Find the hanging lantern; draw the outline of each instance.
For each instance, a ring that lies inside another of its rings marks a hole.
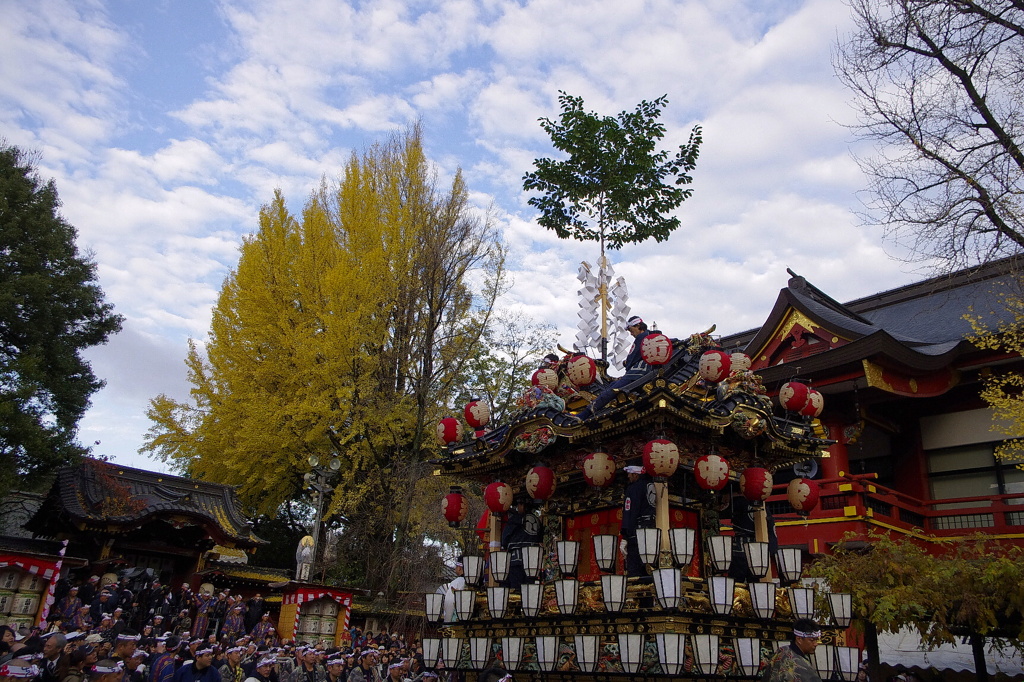
[[[808,395],[806,404],[799,410],[800,415],[816,418],[820,415],[823,410],[824,404],[824,397],[820,392],[814,389],[808,389]]]
[[[534,372],[531,378],[531,383],[536,386],[540,386],[555,390],[558,386],[558,373],[556,369],[544,367],[539,369]]]
[[[525,478],[525,486],[528,493],[534,500],[545,500],[551,497],[555,490],[556,485],[554,473],[550,468],[542,465],[538,465],[530,469]]]
[[[653,476],[668,477],[675,473],[680,460],[679,451],[675,443],[666,439],[657,439],[648,442],[644,447],[643,452],[644,469]]]
[[[756,467],[749,467],[740,474],[740,488],[744,497],[751,502],[763,502],[772,494],[773,482],[773,477],[771,473],[768,469]]]
[[[654,366],[666,364],[672,357],[673,349],[673,345],[671,340],[666,335],[658,333],[651,333],[642,340],[640,347],[640,351],[643,361],[650,365]]]
[[[490,417],[490,409],[487,401],[473,400],[465,405],[464,410],[464,417],[467,423],[475,430],[481,429],[489,423]]]
[[[751,358],[743,352],[735,352],[730,355],[730,361],[731,365],[730,368],[731,372],[739,372],[749,370],[751,366]]]
[[[706,455],[697,459],[693,471],[698,484],[702,488],[706,490],[720,490],[728,484],[730,467],[727,461],[719,455]]]
[[[440,443],[445,446],[461,441],[464,433],[462,422],[454,417],[447,417],[440,420],[437,426],[437,436]]]
[[[445,518],[451,527],[455,528],[459,527],[460,523],[465,519],[468,512],[468,504],[465,497],[461,493],[461,488],[457,486],[451,486],[449,494],[445,496],[442,502],[442,511]]]
[[[717,383],[729,375],[731,364],[731,358],[729,354],[719,350],[708,350],[702,354],[699,363],[699,375],[708,382]]]
[[[819,497],[819,491],[818,484],[813,479],[795,478],[789,483],[787,491],[787,497],[790,503],[797,511],[804,512],[809,512],[814,509],[817,505]]]
[[[597,369],[595,361],[591,358],[585,355],[576,355],[566,364],[566,373],[570,381],[577,387],[585,387],[590,385],[596,380],[597,374]]]
[[[513,489],[507,484],[501,481],[497,481],[486,486],[484,493],[484,500],[489,510],[495,514],[500,514],[506,512],[510,509],[513,498]]]
[[[808,396],[809,387],[801,382],[791,381],[782,385],[779,392],[779,401],[783,408],[792,412],[799,412],[806,405]]]
[[[604,487],[608,485],[613,481],[616,470],[615,462],[609,454],[604,452],[597,452],[587,455],[584,459],[581,466],[583,473],[585,479],[589,485],[597,487]]]

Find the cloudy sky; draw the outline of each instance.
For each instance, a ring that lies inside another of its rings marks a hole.
[[[856,218],[864,181],[853,158],[848,94],[834,77],[830,53],[850,28],[848,9],[837,0],[335,0],[5,0],[0,28],[0,138],[40,153],[42,174],[56,179],[65,214],[99,264],[101,286],[126,320],[123,333],[89,354],[96,372],[108,382],[81,425],[81,441],[127,465],[163,468],[136,452],[148,425],[144,413],[149,399],[159,393],[187,396],[183,362],[188,338],[205,338],[212,303],[244,235],[255,230],[258,208],[280,187],[296,210],[322,175],[335,176],[350,153],[421,120],[429,154],[443,177],[462,167],[477,206],[492,206],[512,253],[515,283],[505,303],[560,328],[562,344],[571,345],[576,319],[576,271],[580,260],[597,261],[595,245],[561,242],[537,225],[520,180],[535,158],[554,154],[536,119],[557,116],[559,89],[584,97],[588,109],[611,115],[667,93],[667,144],[683,144],[693,124],[703,125],[705,141],[694,183],[695,195],[678,210],[682,225],[667,243],[635,245],[613,254],[617,274],[627,278],[632,309],[676,337],[716,324],[724,334],[744,330],[763,322],[791,268],[842,301],[902,285],[922,276],[888,256],[880,234]]]

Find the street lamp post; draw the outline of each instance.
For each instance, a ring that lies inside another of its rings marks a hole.
[[[316,505],[313,534],[313,566],[310,574],[314,576],[318,555],[322,518],[326,494],[330,489],[329,483],[337,474],[341,467],[341,460],[337,457],[332,457],[326,467],[320,466],[320,459],[318,455],[312,453],[307,460],[310,466],[310,471],[304,474],[304,482],[307,487],[313,488]]]

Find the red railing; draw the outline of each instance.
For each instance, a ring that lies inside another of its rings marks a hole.
[[[1024,494],[1016,494],[934,500],[922,500],[875,483],[871,474],[817,480],[821,491],[819,505],[812,513],[804,517],[794,511],[785,497],[785,486],[776,486],[778,494],[773,495],[766,504],[776,522],[780,545],[808,544],[811,552],[827,551],[824,545],[840,540],[851,532],[866,537],[869,530],[882,530],[912,536],[923,541],[948,539],[981,533],[994,536],[998,539],[1024,543]]]

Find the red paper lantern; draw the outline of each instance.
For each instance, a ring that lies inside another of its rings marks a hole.
[[[487,542],[490,529],[490,517],[491,513],[489,510],[485,509],[482,513],[477,523],[475,532],[482,542]]]
[[[528,493],[534,500],[545,500],[551,497],[555,490],[556,485],[554,473],[550,468],[542,465],[538,465],[530,469],[525,478],[525,486]]]
[[[657,439],[648,442],[643,448],[643,458],[645,470],[652,475],[662,477],[668,477],[674,474],[678,466],[680,459],[679,450],[674,442],[664,439]]]
[[[643,360],[649,365],[653,366],[666,364],[671,359],[673,351],[673,346],[671,340],[663,334],[657,333],[651,333],[642,340],[640,348],[640,353]]]
[[[513,498],[513,491],[510,485],[503,482],[497,481],[486,486],[484,493],[484,500],[489,510],[495,514],[500,514],[506,512],[510,509]]]
[[[446,495],[442,502],[442,511],[445,518],[451,527],[457,528],[461,522],[465,519],[468,512],[468,503],[465,498],[461,493],[461,488],[456,486],[450,487],[450,493]]]
[[[814,389],[808,389],[808,395],[806,404],[799,410],[800,415],[816,418],[820,415],[823,410],[824,404],[824,397],[820,392]]]
[[[549,368],[540,368],[534,372],[531,378],[531,384],[544,387],[554,390],[558,387],[558,373],[555,369]]]
[[[729,375],[731,364],[731,358],[729,354],[719,350],[710,350],[702,353],[699,363],[699,373],[702,378],[709,382],[716,383],[724,379]]]
[[[566,364],[566,373],[570,381],[577,387],[585,387],[590,385],[596,380],[597,374],[597,369],[595,361],[590,357],[583,355],[576,355]]]
[[[732,372],[745,371],[750,369],[751,365],[751,358],[743,352],[735,352],[730,355],[731,369]]]
[[[608,453],[602,452],[597,452],[587,455],[584,459],[581,466],[583,473],[585,479],[589,485],[597,487],[604,487],[610,484],[614,479],[616,468],[614,461]]]
[[[473,429],[477,430],[482,428],[488,424],[490,417],[490,410],[487,402],[478,400],[474,400],[466,404],[464,408],[464,416],[466,421]]]
[[[818,484],[813,479],[799,478],[795,478],[789,484],[787,490],[787,497],[789,502],[797,511],[804,512],[809,512],[817,506],[819,498],[819,491]]]
[[[792,381],[786,383],[780,388],[779,395],[779,401],[783,408],[792,412],[799,412],[807,403],[809,387],[801,382]]]
[[[768,469],[756,467],[749,467],[740,474],[740,488],[744,497],[751,502],[761,502],[766,500],[772,494],[773,482],[773,477],[771,473]]]
[[[462,422],[453,417],[446,417],[439,421],[436,432],[438,439],[442,445],[449,445],[461,441],[464,434]]]
[[[694,475],[699,486],[706,490],[720,490],[728,484],[730,468],[728,462],[719,455],[706,455],[697,459],[694,468]]]

